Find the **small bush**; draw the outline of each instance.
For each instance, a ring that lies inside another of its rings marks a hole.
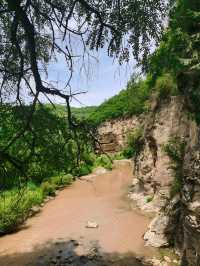
[[[112,155],[112,160],[122,160],[126,158],[123,154],[123,152],[119,152]]]
[[[69,185],[71,184],[73,180],[73,176],[70,174],[66,174],[68,175],[63,175],[53,176],[51,179],[51,183],[57,188],[64,186]]]
[[[44,194],[44,196],[55,196],[55,194],[56,186],[53,184],[47,181],[46,181],[41,184],[41,188]]]
[[[83,160],[85,163],[86,164],[92,166],[93,166],[94,162],[95,164],[96,157],[94,153],[89,153],[85,152],[83,155]]]
[[[123,156],[128,159],[132,158],[134,153],[134,151],[132,147],[128,147],[124,149],[123,152]]]
[[[168,142],[167,144],[163,146],[163,149],[166,154],[171,158],[172,162],[177,163],[177,162],[179,163],[183,162],[183,158],[186,144],[185,141],[180,139],[180,137],[172,137]]]
[[[44,198],[44,196],[43,191],[41,187],[38,187],[34,190],[28,190],[26,196],[29,202],[30,206],[31,207],[35,205],[40,205],[42,202]]]
[[[155,89],[156,92],[159,99],[166,99],[170,97],[171,96],[177,95],[178,92],[176,83],[173,78],[169,73],[167,73],[163,75],[156,80]]]
[[[79,167],[78,172],[78,176],[82,176],[89,175],[92,171],[92,167],[85,164],[83,164]]]
[[[128,158],[135,157],[135,158],[139,155],[142,150],[144,145],[143,130],[142,128],[137,128],[131,132],[127,135],[127,146],[124,150],[123,153],[124,157]]]
[[[72,184],[74,178],[73,177],[71,174],[67,174],[67,175],[62,176],[62,181],[63,185],[68,185]]]
[[[104,155],[99,155],[101,156],[97,157],[95,164],[96,167],[100,166],[105,168],[109,170],[112,170],[112,162],[110,158],[108,156]]]

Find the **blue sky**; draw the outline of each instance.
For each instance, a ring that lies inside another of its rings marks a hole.
[[[77,62],[75,66],[77,68],[74,72],[73,79],[71,83],[73,91],[87,91],[87,93],[77,96],[77,101],[73,99],[72,105],[78,107],[83,106],[87,106],[98,105],[107,99],[116,94],[122,89],[126,87],[127,82],[134,70],[134,63],[135,62],[131,61],[127,64],[120,66],[117,61],[113,62],[113,59],[106,54],[105,50],[101,50],[96,57],[98,56],[97,60],[95,60],[90,58],[90,63],[85,65],[87,69],[80,71],[81,62]],[[48,70],[49,76],[48,75],[49,80],[58,80],[58,87],[63,86],[63,83],[67,76],[66,67],[64,59],[59,58],[57,63],[54,63],[50,65]],[[62,103],[62,100],[57,98],[58,99],[54,99],[57,103]]]

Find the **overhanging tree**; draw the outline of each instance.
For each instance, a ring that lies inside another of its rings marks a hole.
[[[96,49],[97,51],[101,48],[106,47],[109,56],[113,56],[118,58],[120,63],[128,60],[132,53],[134,58],[145,66],[152,41],[159,42],[163,28],[167,9],[167,2],[162,0],[151,0],[147,1],[139,0],[27,0],[0,0],[0,93],[1,105],[6,101],[15,101],[16,104],[22,105],[24,91],[32,97],[32,104],[24,127],[11,138],[5,146],[0,148],[0,161],[7,160],[13,161],[9,154],[9,149],[18,138],[22,137],[26,131],[32,131],[31,123],[39,97],[43,93],[48,99],[50,95],[57,96],[63,98],[66,102],[68,113],[68,121],[71,126],[75,126],[72,120],[70,108],[70,99],[80,93],[72,91],[70,84],[71,79],[76,67],[74,63],[77,58],[83,58],[88,51]],[[54,82],[51,82],[43,76],[47,69],[47,65],[58,57],[58,53],[65,57],[66,65],[66,83],[64,87],[60,88],[56,87]],[[77,54],[74,48],[77,42],[81,43],[82,47]]]

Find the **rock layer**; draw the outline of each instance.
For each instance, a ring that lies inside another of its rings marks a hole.
[[[186,110],[185,102],[183,97],[173,97],[168,101],[155,105],[151,112],[146,118],[144,125],[145,146],[139,157],[135,166],[135,175],[136,179],[133,186],[133,192],[131,196],[134,199],[138,197],[138,191],[140,194],[140,198],[146,198],[145,206],[151,211],[157,211],[157,215],[150,224],[149,228],[144,237],[148,244],[157,247],[165,246],[174,244],[179,251],[182,257],[182,265],[188,265],[195,266],[200,265],[200,208],[200,172],[199,133],[199,129],[195,121],[190,118]],[[185,142],[185,151],[182,164],[178,178],[173,168],[171,170],[171,159],[163,150],[164,145],[168,143],[170,139],[177,137]],[[171,195],[172,188],[176,182],[180,182],[180,190],[175,195]],[[180,177],[180,180],[175,180]]]
[[[101,142],[101,148],[102,148],[104,152],[108,152],[110,153],[117,152],[123,149],[126,145],[126,137],[129,131],[138,126],[139,122],[139,120],[135,115],[134,117],[125,119],[118,119],[107,121],[101,124],[98,129],[99,139],[100,144]]]

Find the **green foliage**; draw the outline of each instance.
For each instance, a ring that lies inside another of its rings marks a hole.
[[[150,74],[152,75],[152,79],[155,85],[158,76],[161,76],[165,73],[171,73],[174,79],[177,83],[178,90],[178,94],[181,94],[187,97],[190,101],[189,110],[195,114],[196,122],[200,122],[200,57],[200,37],[199,33],[200,15],[200,6],[199,1],[193,0],[189,1],[185,0],[177,0],[176,3],[171,11],[170,18],[169,27],[163,37],[163,39],[159,47],[151,57],[150,62]]]
[[[56,186],[52,183],[48,181],[46,181],[41,184],[41,188],[44,194],[44,196],[55,196],[55,194]]]
[[[96,156],[94,153],[89,152],[85,152],[83,155],[83,159],[85,163],[86,164],[90,166],[93,166],[95,164]]]
[[[139,128],[141,127],[135,129],[129,133],[128,132],[127,139],[127,146],[124,150],[123,153],[124,157],[129,158],[133,158],[131,157],[137,158],[138,154],[139,155],[143,148],[144,144],[143,128]]]
[[[63,175],[62,174],[55,176],[51,177],[51,179],[50,180],[53,185],[57,188],[69,185],[73,182],[73,176],[70,174],[66,174],[68,175],[64,174]]]
[[[108,119],[113,119],[122,116],[126,115],[128,111],[127,97],[127,93],[126,90],[122,90],[119,94],[113,97],[106,101],[98,107],[97,108],[91,115],[89,118],[89,121],[96,125],[97,125]]]
[[[152,92],[152,88],[150,82],[150,78],[148,75],[145,80],[140,79],[136,78],[138,77],[134,78],[134,75],[131,80],[129,82],[127,88],[127,92],[128,110],[128,114],[131,115],[138,115],[144,113],[148,111],[148,101]]]
[[[81,108],[71,107],[72,116],[73,115],[77,120],[81,121],[82,120],[88,119],[89,116],[95,111],[97,107],[95,106],[88,106],[84,107],[79,107]],[[55,104],[53,105],[57,108],[53,108],[51,104],[45,104],[45,108],[47,108],[57,116],[61,118],[65,118],[66,116],[66,106],[59,104]]]
[[[146,203],[149,203],[153,201],[154,197],[155,196],[148,196],[146,199]]]
[[[83,176],[88,175],[92,172],[92,167],[84,163],[85,164],[81,164],[77,171],[77,175],[79,176]]]
[[[163,148],[164,152],[168,155],[171,160],[171,163],[170,168],[174,173],[174,179],[173,183],[171,187],[171,192],[170,190],[171,197],[173,197],[180,192],[182,187],[182,183],[183,173],[182,174],[184,160],[185,150],[185,148],[186,144],[184,140],[178,137],[174,137],[169,140],[169,141]]]
[[[129,146],[127,147],[123,150],[123,153],[122,153],[124,157],[128,159],[133,158],[134,152],[133,148]]]
[[[170,189],[170,195],[172,199],[175,195],[176,195],[181,192],[182,186],[183,186],[182,181],[180,178],[175,178],[173,181],[173,182]]]
[[[7,157],[1,158],[4,167],[0,167],[0,189],[4,192],[0,194],[0,233],[10,231],[26,218],[31,206],[42,203],[43,197],[55,194],[55,189],[62,186],[71,184],[73,177],[67,173],[77,176],[90,174],[94,167],[101,166],[112,170],[112,160],[105,155],[97,157],[93,154],[92,143],[85,131],[80,130],[73,134],[69,129],[64,107],[56,104],[56,110],[49,105],[42,106],[38,105],[28,130],[9,147],[8,154],[18,162],[23,162],[23,170],[30,178],[26,191],[19,195],[17,187],[21,187],[27,181],[22,175],[20,171]],[[148,111],[148,102],[153,91],[161,100],[173,95],[182,94],[188,96],[192,103],[192,107],[196,117],[200,117],[200,39],[199,31],[200,15],[200,3],[195,0],[177,0],[177,3],[172,10],[168,28],[163,36],[160,46],[149,59],[149,72],[145,80],[133,77],[128,84],[127,88],[98,107],[72,108],[73,115],[80,121],[86,119],[95,126],[106,120],[115,118],[141,114]],[[26,125],[32,106],[14,106],[7,104],[0,104],[0,151],[4,149],[13,137]],[[185,143],[179,138],[173,138],[165,145],[164,150],[172,160],[170,168],[174,171],[175,177],[171,192],[172,197],[178,193],[182,186],[182,166],[185,147]],[[139,128],[128,134],[127,139],[127,148],[121,153],[111,158],[137,158],[144,146],[143,128]],[[40,38],[37,40],[38,60],[49,61],[48,55],[47,42]],[[137,56],[139,49],[138,37],[142,34],[136,35],[142,29],[133,27],[134,34],[130,36]],[[7,65],[11,70],[18,69],[18,61],[11,58]],[[5,56],[10,50],[3,46],[0,53]],[[90,39],[89,43],[93,49],[97,41]],[[128,53],[120,58],[121,62],[129,57]],[[151,10],[155,14],[155,7],[152,3]],[[130,6],[130,16],[135,6]],[[15,77],[11,83],[16,84]],[[93,26],[96,30],[96,25],[93,20]],[[145,41],[149,41],[146,34]],[[5,66],[4,59],[1,63]],[[145,26],[142,31],[146,32]],[[138,10],[143,6],[139,5]],[[97,36],[95,31],[93,36]]]
[[[118,152],[112,155],[111,156],[112,160],[122,160],[126,158],[123,153],[124,152]]]
[[[179,137],[172,137],[168,142],[166,145],[164,145],[163,149],[171,159],[172,161],[173,162],[178,163],[182,163],[183,161],[184,154],[185,150],[185,146],[186,144],[184,140],[183,140]]]
[[[14,189],[10,191],[4,191],[6,192],[0,194],[0,235],[6,233],[11,232],[16,229],[16,227],[24,221],[28,215],[29,212],[32,206],[40,204],[43,200],[43,193],[41,189],[39,188],[35,188],[32,190],[29,186],[28,188],[28,189],[23,190],[25,189],[20,190]],[[32,183],[30,186],[33,186]]]
[[[104,155],[100,155],[99,158],[98,156],[95,162],[95,167],[96,167],[100,166],[105,168],[109,170],[112,170],[112,162],[111,158],[110,158],[106,155],[102,154]]]
[[[48,181],[43,182],[41,185],[36,184],[32,182],[28,182],[26,186],[20,189],[15,188],[0,193],[0,235],[6,233],[14,231],[23,221],[27,218],[31,208],[36,205],[40,205],[43,201],[46,196],[55,196],[55,190],[60,187],[69,185],[72,183],[73,179],[72,175],[68,174],[69,175],[64,175],[54,176]]]
[[[121,91],[118,95],[115,96],[106,101],[94,110],[94,111],[88,118],[91,124],[97,125],[105,121],[105,120],[114,119],[120,117],[127,117],[133,115],[137,115],[142,113],[148,111],[147,105],[147,101],[149,98],[151,90],[151,88],[148,83],[148,79],[144,81],[142,80],[136,80],[133,78],[129,82],[126,89]]]
[[[75,135],[69,130],[66,118],[60,114],[60,110],[58,113],[48,105],[42,107],[38,105],[32,120],[31,125],[32,130],[28,131],[13,143],[9,150],[9,155],[16,159],[16,161],[24,162],[23,167],[24,172],[35,182],[40,183],[44,180],[61,173],[72,173],[78,166],[77,157],[81,161],[92,164],[94,159],[90,155],[93,148],[90,140],[89,139],[90,137],[83,127],[77,130]],[[19,107],[8,105],[1,105],[0,110],[1,114],[0,119],[0,150],[6,146],[15,134],[16,134],[25,126],[31,106],[25,106]],[[0,170],[0,183],[4,185],[4,189],[11,188],[19,183],[21,178],[21,174],[19,170],[5,158],[4,163],[6,174],[2,167]]]
[[[154,89],[159,99],[166,99],[170,97],[171,96],[173,96],[177,95],[177,85],[172,76],[168,73],[167,73],[157,78]]]
[[[47,70],[47,64],[64,58],[66,62],[65,66],[68,72],[72,72],[70,64],[71,60],[78,56],[84,57],[85,48],[78,51],[70,46],[70,34],[72,33],[79,43],[88,50],[98,50],[104,47],[110,56],[115,56],[119,58],[119,62],[128,61],[132,55],[139,62],[142,57],[145,62],[149,53],[149,46],[153,40],[158,41],[163,29],[164,19],[167,7],[167,4],[161,0],[154,0],[141,3],[137,1],[127,1],[119,2],[114,0],[88,1],[82,1],[60,0],[53,3],[47,0],[42,0],[34,2],[34,6],[31,2],[17,1],[10,1],[1,1],[0,24],[0,28],[2,39],[0,48],[0,66],[2,78],[2,89],[4,93],[11,94],[11,99],[17,98],[18,86],[21,88],[24,79],[29,84],[22,89],[26,90],[25,94],[31,96],[31,85],[29,81],[30,76],[33,75],[33,81],[38,82],[37,80],[41,78],[43,72]],[[60,18],[70,19],[73,12],[76,14],[76,19],[69,29],[64,26],[66,25],[60,22]],[[60,95],[63,91],[47,87],[40,89],[41,93],[54,94]],[[11,33],[13,29],[13,12],[22,12],[24,16],[17,16],[15,26],[15,36],[13,37]],[[71,49],[72,58],[68,58],[62,49],[61,40],[63,40],[68,51]],[[82,67],[77,64],[76,70],[78,74]],[[54,38],[55,31],[60,33],[59,38]],[[56,11],[55,17],[50,16]],[[24,69],[24,61],[26,64],[26,69]],[[24,24],[24,19],[29,22]],[[83,31],[85,26],[88,31]],[[52,52],[52,47],[57,47]],[[32,71],[35,67],[38,71]],[[52,84],[57,81],[53,79]],[[39,84],[34,84],[37,88]],[[34,66],[32,62],[36,62]],[[22,92],[20,97],[23,97]],[[65,82],[67,82],[67,76]]]

